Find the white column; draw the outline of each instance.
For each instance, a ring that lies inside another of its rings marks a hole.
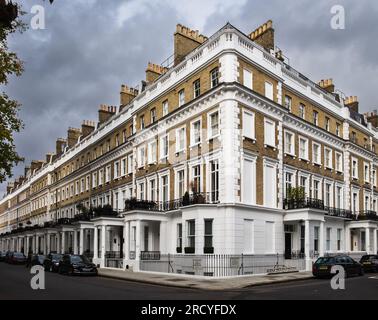
[[[307,220],[305,222],[305,252],[306,266],[306,270],[309,271],[312,269],[312,259],[310,256],[310,222],[311,221]]]
[[[98,259],[98,229],[96,226],[94,229],[94,257],[93,259]]]
[[[101,258],[100,265],[102,268],[105,266],[105,262],[106,244],[106,227],[107,226],[103,225],[101,227]]]
[[[51,236],[48,232],[46,235],[46,254],[49,254],[50,253],[51,245]]]
[[[64,254],[66,250],[65,245],[65,231],[62,231],[61,236],[61,253]]]
[[[78,254],[78,234],[77,230],[74,230],[74,237],[73,252],[74,254]]]
[[[138,220],[136,222],[136,251],[135,256],[136,254],[135,260],[140,260],[141,246],[141,222],[142,221]]]
[[[168,238],[167,229],[167,222],[163,221],[161,221],[160,224],[160,231],[159,248],[161,254],[166,254],[167,252],[167,236]]]
[[[373,241],[374,239],[373,248],[374,254],[378,254],[378,247],[377,240],[378,242],[377,237],[377,235],[378,229],[373,229],[374,234],[373,235]]]
[[[370,228],[366,227],[368,228],[365,228],[366,232],[365,230],[365,237],[366,251],[368,254],[372,253],[372,251],[370,239]]]
[[[35,237],[36,241],[35,242],[35,253],[38,254],[39,252],[39,237],[37,234]]]
[[[57,242],[57,246],[56,250],[57,248],[57,253],[61,253],[61,233],[59,232],[57,232],[56,236]]]
[[[124,258],[124,268],[126,265],[126,261],[129,260],[129,223],[130,225],[129,221],[126,221],[124,226],[123,229],[123,236],[124,242],[123,246]]]
[[[325,222],[323,221],[320,222],[319,235],[319,256],[324,256],[324,249],[325,245],[324,236],[324,228]]]
[[[345,229],[345,245],[344,250],[345,252],[349,252],[352,251],[351,248],[351,229],[348,225]]]
[[[84,229],[82,228],[80,228],[79,241],[79,254],[83,254],[84,252]]]

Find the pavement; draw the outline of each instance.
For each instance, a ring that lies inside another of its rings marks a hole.
[[[151,272],[141,272],[125,271],[117,269],[112,269],[104,268],[99,270],[99,275],[103,277],[151,284],[167,286],[173,287],[188,288],[216,291],[232,290],[256,286],[295,281],[310,279],[313,277],[311,272],[297,272],[276,274],[264,275],[253,275],[233,277],[218,278],[199,276],[192,276],[176,274],[170,274]]]

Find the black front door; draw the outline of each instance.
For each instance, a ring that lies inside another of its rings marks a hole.
[[[292,234],[290,233],[285,233],[285,259],[291,259],[292,247]]]

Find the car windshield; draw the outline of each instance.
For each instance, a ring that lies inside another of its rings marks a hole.
[[[22,257],[25,256],[21,253],[14,253],[14,256],[17,257]]]
[[[80,263],[84,262],[85,263],[89,263],[89,260],[84,256],[71,256],[71,262],[74,263]]]
[[[317,259],[315,263],[316,264],[334,263],[334,258],[332,257],[321,257]]]
[[[364,256],[361,258],[361,261],[367,261],[371,260],[372,256],[366,256],[368,255]]]
[[[63,255],[56,254],[52,255],[52,259],[55,260],[59,260],[63,257],[61,256]]]

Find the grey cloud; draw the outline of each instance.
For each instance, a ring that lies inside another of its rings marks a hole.
[[[64,137],[69,126],[80,126],[82,119],[96,119],[98,105],[102,103],[118,104],[120,84],[136,85],[144,76],[144,71],[148,61],[159,63],[173,53],[172,37],[176,23],[183,23],[198,29],[205,34],[210,35],[229,21],[236,27],[247,33],[268,19],[274,20],[277,44],[290,59],[291,65],[315,81],[329,77],[333,78],[337,87],[349,95],[358,95],[361,102],[361,110],[366,111],[377,105],[375,101],[375,76],[378,68],[377,55],[378,47],[375,40],[378,34],[378,25],[376,21],[378,3],[366,0],[356,1],[349,0],[327,1],[296,0],[246,1],[212,0],[206,1],[206,9],[199,12],[202,1],[183,2],[170,0],[154,1],[136,0],[118,1],[83,0],[79,1],[56,0],[52,6],[39,0],[32,0],[24,6],[28,13],[32,4],[44,4],[46,8],[46,30],[29,30],[23,34],[15,34],[10,41],[11,48],[16,51],[25,62],[25,73],[19,78],[12,80],[6,91],[23,104],[20,115],[25,122],[25,130],[16,136],[16,143],[19,153],[26,157],[26,162],[44,157],[45,153],[54,150],[56,137]],[[342,4],[346,11],[346,30],[335,31],[330,28],[330,9],[333,4]],[[120,21],[120,8],[126,4],[124,19]],[[15,176],[22,173],[24,164],[15,169]],[[32,18],[30,14],[24,18],[28,21]]]

